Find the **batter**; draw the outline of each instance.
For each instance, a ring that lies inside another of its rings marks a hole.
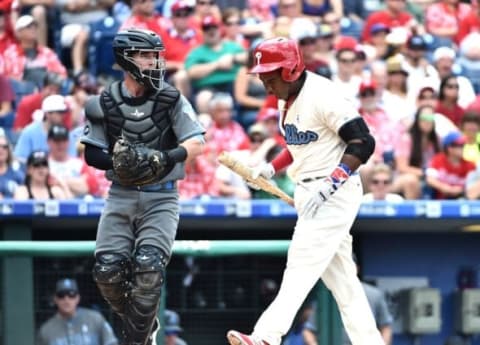
[[[254,65],[249,73],[258,74],[268,93],[273,94],[278,98],[280,114],[279,124],[288,146],[270,163],[264,163],[254,168],[252,174],[254,178],[260,175],[269,179],[278,171],[288,166],[287,172],[296,185],[294,199],[298,218],[288,252],[286,267],[280,289],[275,299],[258,320],[251,335],[232,330],[226,334],[230,345],[279,345],[282,337],[289,329],[298,310],[309,292],[320,278],[330,290],[338,305],[345,328],[353,345],[383,345],[384,343],[378,330],[362,286],[356,274],[356,267],[352,259],[352,238],[349,232],[359,209],[363,193],[359,175],[356,171],[362,163],[366,162],[374,150],[375,142],[353,103],[339,92],[330,80],[306,71],[303,59],[298,46],[292,39],[275,38],[262,41],[254,51]]]

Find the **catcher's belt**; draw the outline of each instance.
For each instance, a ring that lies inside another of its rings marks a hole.
[[[176,182],[174,181],[168,181],[164,183],[159,183],[151,185],[135,186],[126,186],[116,183],[112,183],[115,185],[125,189],[134,190],[145,192],[155,192],[168,190],[172,190],[176,189]]]

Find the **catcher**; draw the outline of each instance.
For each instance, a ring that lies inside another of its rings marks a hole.
[[[165,62],[162,56],[165,49],[162,41],[158,35],[148,30],[128,29],[117,33],[112,42],[116,64],[125,72],[123,81],[113,82],[102,94],[89,99],[85,108],[87,120],[81,140],[85,145],[85,159],[88,164],[105,171],[112,184],[98,226],[93,277],[102,295],[123,321],[124,342],[129,345],[155,344],[155,333],[159,326],[156,318],[165,271],[170,258],[179,220],[179,208],[176,181],[184,177],[184,163],[200,154],[203,146],[203,129],[197,121],[191,105],[177,90],[163,81]]]

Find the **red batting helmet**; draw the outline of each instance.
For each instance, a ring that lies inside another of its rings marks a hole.
[[[294,40],[281,37],[277,38],[268,39],[258,44],[253,53],[253,60],[254,66],[250,69],[249,73],[258,74],[270,72],[281,68],[282,70],[281,76],[284,81],[291,82],[297,80],[305,69],[302,53],[301,53],[297,44]]]

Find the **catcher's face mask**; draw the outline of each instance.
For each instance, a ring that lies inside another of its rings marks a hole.
[[[165,71],[165,60],[163,55],[163,51],[146,49],[144,50],[126,50],[124,58],[137,67],[137,73],[132,73],[133,76],[139,75],[139,78],[134,78],[140,83],[144,85],[145,87],[158,90],[162,89]]]

